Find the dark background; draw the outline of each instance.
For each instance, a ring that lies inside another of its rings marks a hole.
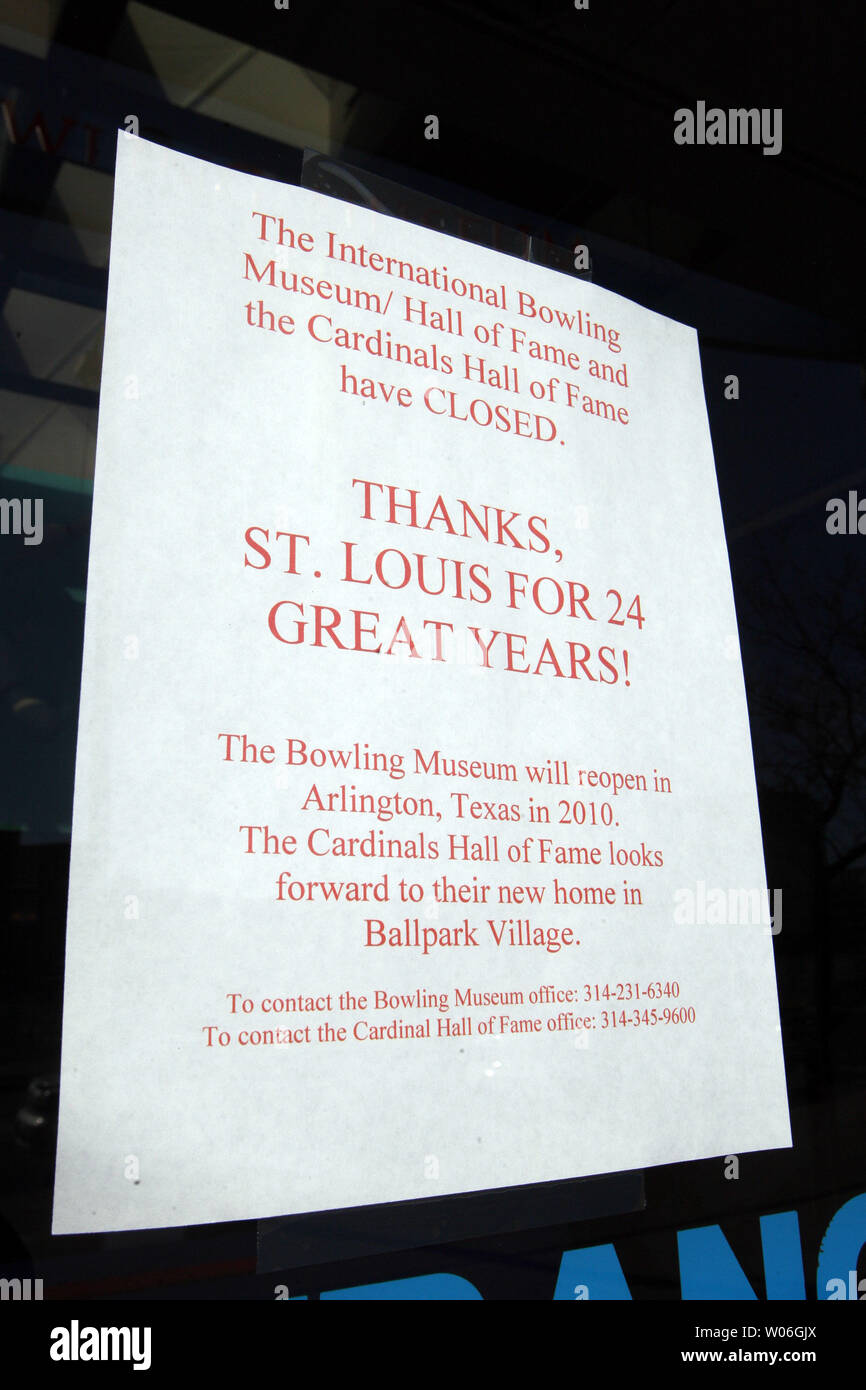
[[[0,3],[0,494],[45,499],[46,540],[37,548],[0,535],[0,1271],[44,1277],[46,1298],[273,1299],[277,1282],[301,1295],[423,1274],[462,1274],[486,1299],[552,1299],[563,1252],[613,1242],[634,1300],[681,1298],[677,1232],[718,1223],[759,1299],[766,1295],[759,1217],[797,1211],[807,1299],[827,1296],[815,1283],[819,1244],[835,1211],[866,1190],[864,935],[866,928],[866,536],[827,534],[827,501],[865,488],[864,315],[864,13],[858,4],[653,3],[463,4],[252,3]],[[652,1169],[639,1181],[505,1194],[500,1200],[339,1216],[263,1238],[259,1273],[256,1222],[52,1240],[50,1230],[69,836],[115,133],[133,113],[143,136],[219,163],[352,196],[338,169],[349,164],[391,211],[574,273],[571,247],[588,244],[594,282],[697,327],[738,614],[770,887],[783,890],[783,930],[774,940],[795,1147],[742,1157],[736,1181],[721,1159]],[[675,145],[674,110],[696,104],[783,109],[783,150]],[[330,157],[317,186],[304,149]],[[439,116],[439,140],[423,138],[427,115]],[[739,378],[738,400],[723,393],[730,373]]]

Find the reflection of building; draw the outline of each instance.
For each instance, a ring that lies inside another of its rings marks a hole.
[[[857,1089],[862,1088],[866,1074],[866,1058],[862,1044],[866,1031],[866,951],[863,946],[866,929],[866,868],[861,866],[847,870],[837,878],[831,893],[830,912],[834,941],[831,969],[831,997],[832,1001],[831,1046],[834,1073],[842,1084]]]
[[[815,1072],[819,1061],[817,1045],[820,1008],[820,986],[816,971],[816,927],[822,895],[823,828],[817,808],[806,799],[764,788],[759,797],[768,884],[782,892],[784,904],[783,926],[774,946],[789,1095],[804,1096],[815,1083]]]

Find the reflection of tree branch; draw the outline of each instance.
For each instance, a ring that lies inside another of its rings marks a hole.
[[[828,865],[826,869],[828,876],[833,876],[842,871],[866,854],[866,840],[851,848]]]
[[[758,741],[761,773],[786,793],[806,796],[814,806],[824,830],[824,870],[834,877],[866,855],[864,784],[866,777],[866,601],[850,554],[830,581],[822,584],[796,564],[787,568],[783,579],[764,553],[759,582],[749,586],[746,613],[741,624],[749,683],[749,704],[756,724],[770,737]],[[772,663],[771,676],[767,677],[767,662]],[[749,662],[749,644],[755,659]]]

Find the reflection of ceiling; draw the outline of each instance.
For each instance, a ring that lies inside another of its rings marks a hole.
[[[0,342],[0,468],[9,476],[49,475],[70,485],[92,476],[95,416],[101,361],[104,297],[113,186],[110,170],[93,167],[93,139],[101,141],[100,156],[111,147],[110,123],[119,124],[145,93],[170,106],[289,146],[327,151],[340,142],[354,93],[352,87],[241,42],[135,2],[103,7],[103,71],[127,96],[121,116],[111,111],[95,138],[87,129],[100,118],[79,110],[74,100],[50,103],[22,87],[0,86],[10,105],[0,150],[0,230],[7,257]],[[0,46],[50,62],[59,36],[74,42],[83,33],[63,3],[5,0],[0,15]],[[98,280],[82,278],[83,264],[104,272]],[[55,145],[61,158],[50,158]]]
[[[126,23],[169,102],[293,145],[309,145],[328,151],[342,138],[346,110],[355,92],[351,86],[306,70],[295,63],[183,21],[135,1],[127,6]],[[107,54],[111,60],[129,53],[128,30],[123,28]]]
[[[5,331],[14,338],[23,369],[34,376],[62,382],[74,383],[87,350],[102,332],[103,316],[100,310],[14,289],[7,296],[3,316]]]

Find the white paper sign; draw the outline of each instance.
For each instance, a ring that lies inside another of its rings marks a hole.
[[[791,1144],[770,923],[737,629],[694,331],[599,288],[321,195],[237,173],[121,135],[118,153],[75,795],[54,1232],[64,1233],[253,1218],[533,1183]]]

